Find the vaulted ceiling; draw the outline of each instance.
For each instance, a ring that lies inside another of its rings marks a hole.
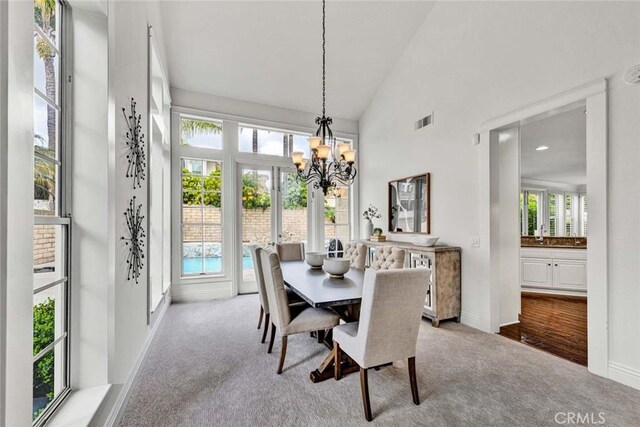
[[[168,67],[172,87],[315,113],[321,111],[321,1],[160,1]],[[417,1],[327,1],[327,111],[329,115],[347,119],[359,119],[368,104],[433,6],[433,2]]]

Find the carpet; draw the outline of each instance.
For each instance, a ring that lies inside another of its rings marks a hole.
[[[310,383],[309,373],[318,366],[329,350],[305,334],[290,337],[283,374],[276,375],[280,344],[278,337],[272,354],[266,354],[267,344],[259,343],[263,330],[257,330],[258,295],[244,295],[229,299],[198,303],[173,304],[169,307],[139,372],[120,422],[120,426],[368,426],[363,414],[358,374],[351,374],[338,381],[330,380],[316,384]],[[418,338],[416,362],[421,404],[416,407],[412,402],[406,360],[368,374],[374,425],[485,426],[551,426],[602,421],[608,426],[640,426],[640,391],[591,374],[584,367],[497,335],[488,334],[461,324],[442,322],[440,328],[434,328],[424,319]]]

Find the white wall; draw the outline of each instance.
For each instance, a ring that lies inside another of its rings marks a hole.
[[[6,233],[6,245],[0,253],[6,270],[1,272],[0,284],[3,288],[0,296],[6,317],[1,323],[6,341],[6,350],[3,369],[4,387],[0,392],[5,412],[4,419],[0,419],[0,424],[10,426],[30,425],[32,416],[32,315],[33,289],[31,285],[33,278],[33,246],[32,242],[33,222],[33,116],[33,4],[29,2],[11,2],[2,6],[2,21],[0,39],[7,61],[0,62],[3,69],[1,76],[6,79],[6,93],[6,106],[1,112],[0,124],[4,124],[0,139],[2,154],[6,156],[7,190],[2,192],[3,204],[6,202]]]
[[[125,178],[127,163],[124,139],[127,128],[122,112],[123,107],[129,108],[131,98],[135,98],[137,112],[143,115],[142,131],[147,134],[148,125],[147,71],[148,25],[153,26],[161,59],[165,58],[162,40],[162,27],[157,2],[113,1],[108,3],[109,60],[109,174],[109,236],[110,248],[109,339],[108,381],[113,384],[122,384],[127,380],[151,331],[147,323],[147,261],[138,282],[126,280],[127,272],[126,261],[127,249],[119,237],[127,235],[123,214],[128,206],[129,200],[135,194],[137,204],[142,203],[145,214],[148,207],[146,180],[141,189],[133,190],[132,178]]]
[[[640,299],[639,278],[640,228],[635,215],[640,207],[638,199],[628,197],[629,182],[638,182],[640,174],[636,166],[640,152],[637,144],[640,133],[640,85],[628,86],[621,80],[625,70],[640,60],[640,4],[629,2],[578,3],[490,2],[437,3],[360,120],[361,187],[360,205],[372,203],[380,207],[386,206],[386,182],[391,179],[427,171],[432,173],[432,231],[446,243],[462,246],[462,317],[464,322],[488,330],[488,271],[483,264],[483,248],[490,242],[481,242],[481,249],[468,247],[469,237],[479,235],[478,164],[477,146],[471,145],[471,137],[483,122],[518,108],[602,77],[609,77],[609,360],[629,373],[624,381],[640,380]],[[435,124],[419,131],[413,131],[413,122],[431,111],[435,112]]]
[[[0,2],[0,196],[0,232],[0,324],[4,325],[6,321],[6,310],[7,306],[6,295],[6,256],[7,244],[6,240],[7,226],[7,201],[6,197],[7,187],[7,154],[8,142],[7,121],[8,61],[8,2]],[[6,345],[6,332],[5,328],[0,328],[0,395],[5,395]],[[0,425],[5,425],[5,399],[0,399]]]
[[[108,326],[108,236],[107,222],[108,202],[107,194],[108,172],[107,118],[108,70],[107,21],[106,15],[84,11],[76,7],[73,11],[74,59],[73,99],[74,111],[73,117],[72,206],[73,221],[72,242],[73,253],[71,279],[73,312],[71,329],[72,363],[72,388],[76,390],[107,384]]]
[[[183,107],[247,118],[253,123],[257,120],[274,123],[279,123],[287,127],[298,126],[306,128],[315,127],[315,119],[318,114],[260,104],[218,96],[183,90],[175,88],[170,88],[173,107]],[[358,121],[334,118],[333,131],[337,133],[343,133],[358,134]]]

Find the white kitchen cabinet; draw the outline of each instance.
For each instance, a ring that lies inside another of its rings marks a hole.
[[[554,259],[553,270],[553,287],[572,290],[586,290],[586,261],[564,260],[558,260]]]
[[[522,248],[520,270],[521,284],[522,288],[533,288],[549,290],[581,292],[586,292],[587,288],[586,262],[586,250],[576,249],[530,248]]]
[[[549,287],[553,285],[551,259],[537,258],[521,258],[521,278],[522,286]]]

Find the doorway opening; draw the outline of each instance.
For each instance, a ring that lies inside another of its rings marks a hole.
[[[519,152],[519,186],[518,213],[520,238],[519,259],[520,311],[517,323],[501,325],[499,334],[586,366],[588,361],[587,342],[587,232],[588,212],[586,149],[586,105],[582,103],[522,121],[518,126],[498,131],[498,146],[502,156],[509,157],[513,150]],[[508,169],[500,177],[501,194],[511,201],[511,183],[502,181],[514,179],[509,166],[501,166],[501,170]]]
[[[486,323],[487,330],[498,333],[503,328],[518,324],[523,329],[523,318],[532,310],[539,313],[542,309],[535,303],[548,298],[553,313],[564,302],[580,297],[583,308],[578,316],[584,317],[584,299],[586,295],[586,362],[589,372],[608,377],[607,290],[608,256],[607,239],[607,82],[603,79],[576,88],[500,116],[483,124],[480,135],[480,160],[481,240],[488,242],[486,251],[489,286]],[[527,153],[522,142],[533,135],[536,127],[549,128],[549,122],[584,116],[584,121],[574,125],[584,130],[585,155],[576,154],[564,136],[565,144],[560,144],[549,135],[539,134]],[[562,155],[550,156],[553,152],[560,153],[563,148],[575,154],[569,158],[576,164],[586,164],[586,183],[567,182],[562,185],[545,185],[568,177],[566,171],[577,165],[557,167]],[[542,154],[548,157],[538,171],[555,166],[559,174],[543,179],[519,160]],[[577,341],[576,337],[568,333],[564,343]],[[556,323],[561,314],[557,312],[549,317]],[[550,250],[544,256],[537,251]],[[543,329],[549,330],[548,322]]]

